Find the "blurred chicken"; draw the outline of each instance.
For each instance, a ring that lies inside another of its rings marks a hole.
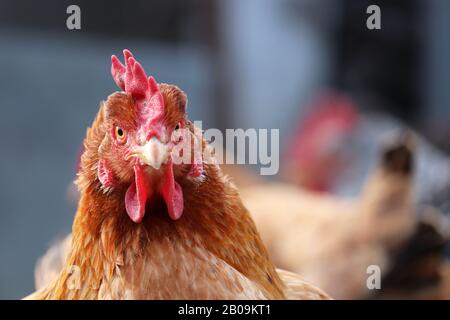
[[[187,97],[177,86],[157,83],[152,77],[148,77],[129,51],[124,50],[125,67],[116,57],[112,57],[112,74],[116,84],[124,91],[111,94],[101,108],[86,136],[77,183],[81,195],[70,238],[52,248],[39,264],[36,279],[39,290],[27,298],[32,299],[277,299],[329,299],[326,294],[289,272],[276,270],[248,212],[242,203],[237,190],[212,159],[203,158],[204,153],[191,148],[197,144],[207,148],[206,141],[201,141],[186,114]],[[176,151],[189,156],[186,162],[177,162]]]
[[[339,92],[331,91],[318,95],[307,108],[292,133],[283,155],[281,170],[286,181],[299,185],[308,190],[326,192],[341,196],[356,196],[363,185],[367,172],[375,165],[375,160],[378,152],[377,147],[385,138],[385,133],[397,130],[413,130],[399,120],[387,114],[369,110],[361,105],[371,104],[369,100],[361,102]],[[432,205],[440,207],[444,200],[447,204],[450,197],[450,156],[439,150],[418,133],[414,131],[417,147],[415,154],[415,174],[414,195],[417,203],[429,203],[433,199]],[[444,213],[450,214],[450,209],[443,209]],[[445,189],[445,200],[442,196]]]
[[[321,95],[309,106],[306,114],[302,114],[301,119],[291,134],[287,147],[283,155],[281,172],[286,181],[293,183],[311,191],[320,192],[329,192],[333,190],[342,173],[349,169],[354,170],[354,163],[352,163],[348,146],[353,134],[361,124],[361,117],[355,104],[352,100],[342,95],[328,93]]]
[[[379,166],[369,177],[361,194],[358,199],[347,200],[324,194],[311,193],[286,184],[264,185],[245,189],[242,193],[243,201],[252,214],[271,255],[278,266],[302,274],[308,280],[317,284],[334,297],[342,299],[365,298],[376,292],[368,290],[366,282],[368,278],[368,266],[379,266],[383,279],[401,264],[397,258],[421,231],[418,227],[416,208],[413,197],[413,143],[410,135],[406,135],[398,142],[387,146],[383,152]],[[405,264],[403,270],[411,265]]]
[[[405,243],[400,250],[394,251],[390,258],[391,266],[390,271],[383,278],[383,287],[379,292],[371,297],[386,299],[390,298],[399,299],[450,299],[450,277],[449,262],[445,256],[445,247],[449,244],[450,234],[449,221],[437,208],[427,207],[421,210],[414,233]]]

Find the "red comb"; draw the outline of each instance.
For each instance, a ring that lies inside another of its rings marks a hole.
[[[111,73],[114,80],[121,89],[130,94],[135,100],[136,105],[144,117],[149,121],[148,116],[153,120],[161,116],[164,108],[163,98],[159,91],[157,83],[153,77],[147,77],[147,76],[143,68],[135,59],[129,50],[125,49],[123,52],[125,63],[125,67],[114,54],[111,58]]]

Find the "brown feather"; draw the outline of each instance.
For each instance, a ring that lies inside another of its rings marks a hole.
[[[102,144],[106,132],[105,119],[124,116],[131,121],[129,108],[120,109],[119,105],[129,105],[132,101],[122,93],[111,95],[107,103],[103,104],[91,128],[87,131],[84,153],[81,160],[81,168],[77,183],[82,194],[72,229],[72,245],[63,269],[59,275],[39,296],[48,299],[73,299],[126,298],[149,299],[153,298],[170,299],[213,298],[217,299],[252,298],[284,299],[284,285],[270,260],[250,215],[242,204],[237,190],[220,171],[217,165],[205,165],[204,180],[200,183],[185,176],[178,176],[177,180],[184,192],[184,213],[180,220],[173,221],[168,218],[165,205],[158,197],[153,197],[146,207],[147,214],[141,224],[134,224],[126,214],[123,201],[125,188],[120,186],[106,193],[101,189],[97,176],[98,151]],[[186,100],[184,95],[178,94],[174,86],[160,85],[167,106],[166,117],[175,123],[181,115],[180,109],[185,107]]]

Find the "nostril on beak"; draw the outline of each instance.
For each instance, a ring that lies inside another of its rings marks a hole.
[[[152,128],[150,129],[149,129],[145,137],[145,141],[149,141],[151,139],[155,137],[155,138],[160,139],[159,133],[154,129]]]
[[[138,152],[138,156],[142,162],[156,169],[160,169],[161,165],[165,163],[168,157],[169,153],[168,147],[160,141],[160,140],[153,136],[147,142],[147,143],[140,148],[140,152]]]

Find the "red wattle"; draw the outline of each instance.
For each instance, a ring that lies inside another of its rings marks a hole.
[[[183,193],[180,185],[175,181],[173,171],[173,163],[169,160],[165,169],[164,179],[163,184],[161,189],[161,193],[166,203],[167,208],[169,216],[174,220],[176,220],[180,218],[183,212],[184,207],[183,198]]]
[[[128,189],[125,196],[125,204],[126,210],[129,216],[133,222],[137,223],[141,222],[145,214],[145,210],[146,202],[148,195],[148,191],[147,186],[145,183],[145,178],[140,164],[136,163],[134,166],[135,179],[135,183],[132,183]]]

